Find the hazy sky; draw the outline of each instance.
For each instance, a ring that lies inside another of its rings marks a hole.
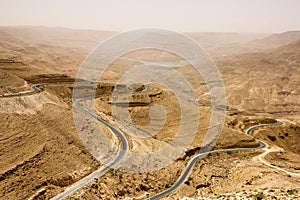
[[[0,25],[37,25],[54,26],[87,29],[114,30],[123,31],[143,27],[152,27],[167,28],[179,31],[206,31],[239,32],[281,32],[291,30],[300,30],[300,0],[0,0]]]

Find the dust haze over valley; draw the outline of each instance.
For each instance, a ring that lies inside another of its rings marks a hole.
[[[8,17],[0,22],[0,57],[0,199],[207,199],[300,199],[300,28],[296,22],[291,22],[288,14],[282,13],[284,21],[276,17],[278,25],[271,23],[262,30],[264,20],[257,21],[266,5],[262,3],[262,8],[257,8],[257,16],[250,17],[258,23],[247,28],[237,21],[229,24],[221,17],[226,11],[219,10],[220,29],[216,29],[213,18],[202,10],[205,15],[210,16],[211,27],[201,21],[195,24],[195,30],[202,22],[205,31],[196,31],[191,28],[198,16],[186,12],[185,19],[191,21],[180,28],[181,20],[174,24],[175,19],[163,18],[160,22],[154,17],[152,21],[145,17],[145,25],[156,25],[179,30],[206,50],[218,70],[226,92],[226,104],[215,108],[212,102],[215,97],[209,91],[220,86],[216,83],[208,83],[190,62],[175,52],[151,48],[132,50],[113,60],[96,83],[78,76],[78,72],[88,63],[89,55],[105,41],[124,33],[106,30],[128,30],[144,21],[131,18],[140,12],[131,9],[132,13],[120,11],[118,17],[102,19],[103,28],[93,27],[94,20],[85,24],[95,30],[80,26],[81,21],[71,13],[60,21],[45,17],[48,10],[44,8],[45,14],[39,13],[41,22],[31,21],[30,15],[23,18],[2,12]],[[196,108],[188,106],[184,110],[175,89],[181,88],[182,82],[173,83],[174,91],[159,82],[147,83],[147,75],[137,74],[144,83],[119,84],[120,78],[142,66],[167,67],[157,77],[169,79],[171,69],[182,75],[192,88],[195,98],[188,98],[187,102],[196,104]],[[183,136],[179,142],[193,138],[188,147],[174,146],[181,154],[176,157],[175,151],[157,158],[155,152],[171,144],[181,127],[180,122],[185,123]],[[222,129],[214,144],[205,144],[208,130],[218,130],[210,124],[211,117],[225,113]],[[145,159],[127,159],[129,155],[140,154],[151,155]],[[50,9],[60,4],[57,15],[66,9],[65,3],[48,5]],[[117,108],[128,111],[128,116],[113,112]],[[113,20],[120,20],[121,13],[129,22],[124,29],[125,20],[117,23]],[[136,7],[145,12],[144,16],[151,16],[142,6],[138,2]],[[99,56],[96,60],[107,59],[111,52]],[[270,9],[270,16],[277,17],[275,7]],[[140,36],[154,39],[164,34]],[[66,20],[72,18],[79,20],[77,25]],[[161,8],[157,8],[158,17],[165,6],[163,2]],[[166,43],[173,38],[167,36],[161,43]],[[195,136],[190,136],[196,122]],[[187,8],[177,2],[174,7]],[[158,168],[167,159],[172,161]],[[122,44],[116,44],[114,49],[122,48]],[[227,9],[237,9],[231,3]],[[93,13],[93,8],[83,7]],[[254,8],[249,3],[249,12]],[[172,17],[174,11],[167,11]],[[105,137],[99,137],[100,130]],[[103,15],[108,13],[100,9]],[[8,3],[4,7],[9,8]]]

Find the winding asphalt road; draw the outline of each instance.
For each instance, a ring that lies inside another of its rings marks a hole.
[[[128,152],[128,143],[125,136],[111,125],[100,118],[90,110],[81,105],[81,102],[95,98],[96,97],[85,97],[77,100],[73,104],[79,109],[106,126],[120,139],[122,147],[119,151],[118,155],[113,162],[106,166],[95,171],[69,187],[62,193],[52,198],[52,200],[60,200],[65,198],[69,196],[87,184],[93,181],[94,179],[99,177],[104,174],[110,169],[120,163],[120,162]],[[159,199],[173,192],[179,188],[186,180],[197,161],[209,155],[219,153],[237,152],[248,151],[254,151],[266,149],[268,146],[266,143],[260,140],[256,140],[260,143],[260,147],[254,148],[239,148],[233,149],[215,150],[199,154],[192,158],[189,162],[186,168],[174,185],[164,191],[147,199],[154,200]],[[57,83],[46,83],[34,85],[32,91],[3,95],[0,96],[1,98],[8,97],[22,96],[29,95],[42,92],[41,86],[52,84],[69,84],[73,82],[59,82]],[[246,130],[246,134],[251,135],[254,130],[261,127],[272,126],[280,126],[286,123],[278,120],[278,124],[265,124],[257,125],[253,126]],[[90,82],[90,84],[94,84],[97,82]],[[146,90],[150,90],[147,87]],[[87,83],[86,81],[82,83]]]
[[[43,91],[44,90],[40,88],[47,85],[54,85],[69,84],[73,84],[75,83],[70,81],[68,82],[61,82],[45,83],[37,84],[32,86],[32,90],[28,91],[21,92],[17,93],[7,94],[0,95],[0,98],[4,98],[15,97],[25,96],[34,94],[39,93]],[[81,82],[76,82],[76,84],[99,84],[99,82],[90,82],[85,81]]]
[[[95,171],[69,187],[63,192],[52,198],[51,200],[60,200],[65,198],[69,196],[86,185],[91,182],[96,178],[98,178],[103,175],[109,170],[119,164],[121,161],[126,155],[128,151],[128,142],[126,138],[123,134],[123,133],[114,128],[114,127],[105,121],[100,118],[95,114],[91,111],[85,107],[81,105],[81,102],[88,100],[94,99],[95,97],[96,96],[88,96],[90,97],[86,97],[75,100],[74,105],[79,109],[106,126],[120,139],[121,143],[121,147],[115,160],[103,168],[101,168]],[[144,92],[147,92],[151,91],[151,87],[147,86],[146,85]],[[123,92],[117,93],[119,94],[127,94],[129,93]],[[97,97],[106,96],[108,95],[98,95]],[[95,84],[97,82],[90,82],[91,84]]]
[[[0,99],[1,98],[16,97],[29,95],[41,92],[43,90],[39,88],[47,84],[38,84],[33,86],[32,85],[32,89],[34,90],[28,91],[17,93],[8,94],[0,95]]]
[[[88,109],[81,105],[81,102],[95,98],[95,96],[89,96],[91,97],[86,97],[75,100],[74,105],[79,109],[106,126],[120,139],[121,143],[121,147],[115,160],[103,168],[101,168],[95,171],[77,182],[69,187],[63,192],[52,198],[52,200],[60,200],[65,198],[69,196],[86,185],[87,184],[91,182],[96,178],[98,178],[104,174],[113,167],[119,164],[120,162],[128,152],[128,143],[126,138],[123,134],[108,123],[103,120],[100,118],[98,116]],[[0,98],[16,97],[30,95],[42,92],[43,91],[40,87],[47,85],[54,84],[52,85],[63,84],[71,84],[74,82],[59,82],[55,83],[47,83],[39,84],[32,86],[32,88],[34,90],[17,93],[1,95]],[[93,84],[98,84],[98,82],[78,82],[76,83]],[[150,91],[149,87],[146,87],[146,91]]]
[[[219,153],[238,152],[247,151],[251,151],[256,150],[254,151],[266,149],[268,145],[264,142],[260,140],[256,140],[260,143],[260,147],[254,148],[238,148],[234,149],[216,150],[210,151],[203,153],[201,153],[192,158],[188,164],[187,164],[186,168],[175,183],[175,184],[166,190],[151,197],[147,199],[150,200],[154,200],[159,199],[173,192],[179,188],[185,181],[188,177],[190,173],[197,161],[207,156],[208,155]],[[285,122],[276,120],[279,122],[276,124],[262,124],[253,126],[246,130],[245,134],[251,135],[255,129],[262,127],[271,126],[280,126],[285,124]]]
[[[95,114],[80,104],[81,102],[95,98],[95,97],[91,96],[93,97],[86,97],[79,99],[77,99],[74,103],[75,106],[79,109],[83,111],[91,117],[95,119],[106,126],[120,139],[122,147],[121,148],[115,160],[108,165],[103,168],[101,168],[97,170],[91,174],[85,177],[79,181],[69,187],[62,193],[52,198],[51,200],[60,200],[65,198],[69,196],[87,184],[91,182],[96,178],[98,178],[104,174],[113,167],[119,164],[120,162],[128,152],[128,143],[126,138],[123,134],[108,123],[103,120],[100,118]]]

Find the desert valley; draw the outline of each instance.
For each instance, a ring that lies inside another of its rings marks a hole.
[[[161,199],[183,199],[184,197],[204,199],[221,199],[240,198],[259,199],[296,199],[300,197],[300,37],[300,30],[275,34],[235,33],[184,33],[199,43],[208,51],[219,70],[226,90],[225,122],[220,136],[213,150],[217,150],[198,160],[180,186]],[[0,186],[0,199],[51,199],[77,184],[96,171],[103,168],[105,164],[95,158],[79,136],[73,118],[73,112],[84,113],[77,108],[74,108],[73,89],[78,70],[88,54],[97,44],[118,33],[105,31],[79,30],[63,28],[35,27],[26,26],[4,27],[0,28]],[[159,62],[167,62],[187,79],[192,86],[198,99],[198,106],[200,113],[200,123],[193,142],[180,157],[161,169],[149,172],[129,173],[117,168],[110,169],[100,176],[91,180],[66,196],[66,199],[143,199],[150,198],[172,187],[185,170],[191,160],[199,153],[207,130],[211,128],[209,122],[212,112],[207,86],[201,76],[195,77],[195,69],[189,64],[175,65],[183,58],[160,50],[137,50],[122,56],[114,61],[106,72],[105,78],[96,83],[96,93],[101,96],[95,99],[95,115],[120,130],[112,113],[113,104],[110,97],[118,80],[126,71],[146,61]],[[158,104],[164,107],[166,114],[166,120],[162,129],[150,139],[132,138],[122,130],[128,143],[128,150],[134,152],[149,152],[162,147],[173,137],[179,128],[180,114],[180,106],[173,92],[166,88],[154,84],[143,86],[131,95],[128,110],[133,121],[140,126],[147,126],[150,122],[151,105]],[[114,137],[107,126],[97,122],[112,141]],[[89,125],[95,118],[85,121],[82,128],[93,133]],[[250,151],[221,151],[227,149],[243,149],[249,147]],[[118,137],[115,141],[117,147],[121,147],[121,141]],[[162,119],[154,114],[152,118],[159,122]],[[255,127],[249,135],[245,134],[250,127]],[[30,92],[35,85],[39,85],[35,92]],[[263,149],[260,141],[267,145]],[[84,95],[91,94],[85,91]]]

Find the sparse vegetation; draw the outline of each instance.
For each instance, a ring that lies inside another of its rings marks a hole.
[[[292,190],[287,190],[288,194],[291,195],[297,194],[298,191],[295,189],[290,189]]]

